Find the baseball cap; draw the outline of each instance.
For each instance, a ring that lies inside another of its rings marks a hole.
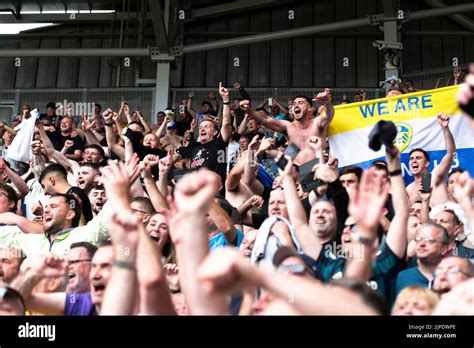
[[[299,253],[293,248],[288,246],[281,246],[275,253],[273,259],[273,263],[276,268],[280,267],[284,260],[290,257],[297,257],[301,259],[306,265],[312,276],[316,278],[317,266],[316,261],[307,255]]]

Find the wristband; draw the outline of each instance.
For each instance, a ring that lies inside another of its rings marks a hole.
[[[390,177],[391,176],[395,176],[403,174],[402,173],[401,169],[399,169],[389,172]]]
[[[113,126],[113,123],[104,123],[105,125],[110,127]]]
[[[114,260],[113,265],[114,266],[120,268],[129,270],[134,271],[136,271],[136,268],[134,263],[132,262],[122,261],[118,260]]]
[[[221,104],[226,105],[230,105],[230,102],[224,102]]]

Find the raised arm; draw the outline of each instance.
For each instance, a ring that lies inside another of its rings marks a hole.
[[[474,195],[474,180],[470,176],[467,171],[459,175],[454,185],[453,194],[454,197],[463,209],[466,215],[471,231],[474,231],[474,207],[472,203],[472,198]]]
[[[129,175],[126,168],[122,163],[118,162],[109,161],[109,166],[110,170],[102,172],[104,185],[106,189],[108,199],[114,212],[108,219],[108,231],[112,241],[114,252],[114,261],[110,276],[105,292],[103,302],[101,308],[101,315],[132,315],[135,304],[137,287],[136,264],[139,223],[137,218],[130,209],[130,205],[131,197],[128,185]]]
[[[192,117],[192,118],[196,118],[197,113],[196,112],[193,108],[192,105],[192,99],[194,96],[195,95],[194,92],[190,92],[189,94],[188,92],[187,106],[187,110]]]
[[[147,155],[144,159],[140,164],[140,168],[142,177],[149,197],[155,210],[160,211],[168,208],[165,196],[159,191],[157,186],[152,176],[151,171],[151,167],[158,165],[159,157],[152,155]]]
[[[204,290],[197,274],[198,268],[208,253],[208,239],[206,215],[215,196],[219,190],[219,179],[218,175],[206,169],[201,169],[183,177],[178,183],[175,190],[175,206],[177,211],[170,222],[170,234],[176,249],[180,269],[179,274],[180,284],[191,313],[195,315],[219,315],[228,314],[228,309],[225,298],[210,297]]]
[[[258,164],[257,153],[259,146],[258,137],[260,136],[256,135],[252,140],[248,147],[247,157],[244,161],[244,171],[243,180],[244,184],[248,187],[253,194],[261,195],[264,191],[264,187],[262,183],[257,180],[257,174],[255,168]]]
[[[143,125],[144,129],[144,133],[145,135],[152,132],[151,128],[146,119],[145,119],[140,111],[137,111],[139,122]]]
[[[167,124],[172,120],[171,116],[167,115],[166,115],[164,119],[162,124],[160,126],[155,133],[156,136],[160,139],[165,135]]]
[[[31,221],[24,217],[10,212],[6,212],[4,213],[0,213],[0,220],[3,224],[8,225],[14,225],[21,229],[23,233],[38,234],[44,234],[44,230],[42,224]]]
[[[239,160],[232,168],[228,175],[227,175],[225,183],[225,187],[227,191],[234,191],[238,189],[240,181],[244,173],[244,169],[245,163],[248,159],[245,157]]]
[[[202,282],[208,296],[223,296],[234,293],[242,289],[263,288],[285,301],[292,300],[291,305],[300,313],[304,315],[374,315],[379,314],[362,302],[361,298],[349,290],[336,286],[329,287],[317,282],[303,277],[289,276],[271,269],[258,268],[240,255],[228,248],[222,248],[210,254],[199,270],[199,277]]]
[[[404,259],[407,247],[407,231],[409,212],[409,199],[407,196],[403,179],[401,172],[400,158],[400,154],[397,148],[393,148],[393,150],[387,149],[386,154],[388,170],[393,173],[399,173],[390,175],[392,200],[392,204],[394,208],[395,214],[391,222],[386,238],[386,243],[398,258]]]
[[[12,183],[15,187],[20,195],[22,197],[28,194],[29,193],[29,189],[26,183],[25,182],[15,171],[11,170],[9,166],[7,166],[3,158],[3,157],[0,156],[0,167],[10,179]]]
[[[210,207],[209,214],[210,219],[213,221],[219,231],[222,232],[227,241],[232,245],[235,245],[237,241],[237,231],[230,216],[220,207],[218,203],[212,202]]]
[[[27,309],[31,311],[38,312],[49,315],[64,315],[66,293],[36,293],[32,294],[33,289],[42,279],[49,278],[55,278],[65,276],[67,271],[68,265],[67,261],[63,258],[53,254],[49,254],[40,258],[35,264],[35,266],[20,274],[12,281],[11,286],[21,294],[27,305]]]
[[[249,119],[249,117],[248,113],[245,113],[244,117],[238,128],[238,134],[242,134],[241,135],[246,133],[246,130]]]
[[[222,82],[219,82],[219,92],[223,100],[223,120],[222,124],[221,131],[222,140],[226,143],[228,142],[232,134],[232,117],[230,111],[230,93],[227,88],[223,87]]]
[[[322,247],[321,243],[313,233],[308,224],[308,219],[303,205],[298,197],[295,182],[291,174],[291,170],[293,166],[291,158],[287,156],[288,163],[283,172],[280,171],[280,174],[283,178],[283,184],[286,203],[290,221],[296,232],[297,237],[302,247],[303,251],[314,259],[317,259],[321,253]]]
[[[66,170],[77,170],[77,162],[72,160],[68,159],[64,153],[55,149],[50,139],[46,133],[41,123],[38,123],[37,125],[44,147],[49,158],[54,159],[57,163],[62,165]]]
[[[438,167],[433,170],[431,182],[431,186],[433,187],[433,191],[430,203],[431,206],[444,203],[448,200],[448,195],[445,186],[440,183],[445,181],[453,162],[456,149],[454,138],[449,128],[449,118],[443,113],[437,114],[437,119],[442,129],[447,153],[443,157]]]
[[[251,108],[248,100],[244,100],[240,102],[241,109],[242,109],[261,124],[267,128],[282,134],[287,135],[287,127],[290,122],[282,120],[277,120],[272,117],[268,116],[265,112],[261,111],[256,111]]]
[[[325,91],[314,96],[313,100],[318,102],[324,105],[325,112],[317,118],[317,124],[319,128],[327,130],[331,121],[333,120],[334,116],[334,107],[332,102],[331,91],[330,89],[325,89]]]
[[[128,124],[132,122],[131,115],[130,117],[129,110],[129,106],[127,102],[123,101],[121,103],[121,107],[118,113],[118,119],[121,120],[123,116],[124,115],[125,115],[127,123]]]
[[[95,131],[94,126],[96,122],[96,119],[92,122],[90,122],[88,116],[83,114],[82,119],[82,129],[86,138],[87,143],[90,144],[95,144],[100,145],[100,142],[104,137]]]
[[[241,83],[235,83],[233,87],[238,90],[243,100],[248,100],[249,102],[251,101],[251,97],[250,96],[247,92],[240,84]]]
[[[3,122],[0,122],[0,129],[4,129],[9,132],[13,134],[14,135],[18,134],[17,133],[16,131]]]
[[[168,177],[171,170],[173,166],[173,155],[172,150],[168,150],[167,156],[159,160],[158,164],[159,174],[157,185],[159,191],[166,201],[166,199],[169,195],[168,184]]]
[[[117,143],[116,134],[114,133],[113,126],[113,112],[110,108],[105,111],[104,111],[103,115],[105,122],[106,139],[108,147],[121,158],[123,159],[125,156],[125,149],[119,145]]]
[[[352,257],[348,258],[345,269],[345,277],[367,281],[370,277],[371,273],[373,245],[377,237],[377,225],[388,195],[389,185],[383,186],[376,178],[374,168],[370,168],[366,173],[363,173],[358,190],[353,193],[349,206],[349,214],[356,222],[356,234],[358,238],[352,237],[351,246],[355,250],[363,250],[362,255],[355,253],[349,253]]]

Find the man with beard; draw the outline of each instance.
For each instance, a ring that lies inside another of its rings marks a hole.
[[[67,273],[68,267],[68,261],[60,256],[50,254],[42,258],[42,262],[31,268],[28,271],[16,278],[12,285],[24,298],[29,310],[49,315],[84,316],[99,315],[106,287],[109,280],[112,266],[114,259],[114,251],[111,243],[106,243],[98,248],[93,257],[91,263],[91,268],[89,277],[90,285],[90,291],[83,293],[69,293],[65,292],[49,293],[32,293],[33,288],[41,280],[47,278],[62,276]]]
[[[240,103],[242,109],[258,122],[267,128],[276,132],[281,133],[292,143],[298,146],[301,150],[295,158],[295,163],[302,164],[307,162],[315,158],[315,152],[309,145],[308,140],[313,136],[318,136],[323,141],[322,148],[326,148],[327,129],[334,116],[334,108],[331,99],[330,89],[327,89],[323,92],[318,94],[313,100],[322,103],[324,107],[324,111],[314,119],[313,116],[313,107],[311,98],[303,96],[298,96],[293,99],[293,103],[291,111],[294,117],[294,121],[278,120],[273,118],[262,111],[255,111],[249,106],[249,101],[245,100]]]
[[[96,183],[97,179],[100,175],[99,169],[99,165],[92,163],[82,163],[77,174],[77,186],[82,190],[88,194],[90,190]]]
[[[43,216],[43,225],[44,233],[40,234],[25,234],[18,229],[14,229],[6,231],[0,235],[0,247],[14,247],[23,250],[27,256],[41,254],[43,255],[50,252],[61,256],[66,255],[70,248],[70,245],[76,242],[87,241],[96,245],[107,238],[107,226],[103,218],[107,212],[103,211],[85,226],[77,227],[80,215],[80,205],[74,196],[69,196],[65,194],[53,194],[44,207]]]
[[[433,170],[431,178],[431,186],[433,189],[433,195],[431,199],[431,205],[447,201],[446,197],[441,197],[436,193],[436,189],[445,179],[452,165],[456,149],[454,139],[449,127],[449,118],[441,112],[437,117],[438,122],[442,129],[444,137],[446,150],[447,152],[442,159],[439,165]],[[427,174],[430,163],[430,159],[428,153],[422,149],[418,148],[411,150],[409,154],[409,163],[410,169],[415,181],[407,186],[407,192],[410,198],[411,203],[420,200],[419,194],[419,190],[422,180],[422,174]],[[443,190],[445,196],[447,195],[446,190]],[[441,190],[437,190],[441,193],[443,193]]]
[[[433,274],[439,264],[448,251],[449,239],[448,233],[444,227],[438,224],[424,224],[415,236],[416,248],[417,266],[404,270],[398,274],[396,282],[396,292],[397,294],[406,287],[414,285],[431,288],[433,280]]]
[[[97,247],[90,243],[86,242],[78,242],[72,244],[66,258],[68,262],[68,282],[66,290],[67,293],[82,293],[90,291],[90,282],[91,262],[96,251],[97,251]]]
[[[92,217],[91,205],[86,193],[81,188],[72,186],[67,182],[67,172],[65,168],[59,164],[52,164],[45,168],[40,177],[39,181],[44,190],[45,194],[50,195],[57,194],[74,195],[80,202],[80,206],[82,210],[83,217],[86,222],[90,221]],[[82,176],[80,180],[84,180]]]
[[[105,189],[102,185],[96,184],[91,188],[89,192],[88,197],[91,203],[92,210],[94,217],[98,215],[107,201],[107,197],[106,194]]]

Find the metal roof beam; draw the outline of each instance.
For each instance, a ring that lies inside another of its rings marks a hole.
[[[370,17],[384,16],[381,14],[373,16],[369,16],[366,18],[361,18],[310,26],[255,35],[240,37],[231,39],[208,42],[190,45],[183,47],[183,53],[189,53],[205,51],[214,49],[223,48],[281,39],[305,36],[336,30],[350,29],[370,25]],[[415,20],[453,14],[463,12],[474,11],[474,3],[466,3],[468,4],[456,5],[447,7],[440,9],[432,9],[413,12],[409,14],[410,20]],[[393,20],[388,18],[387,20]]]
[[[278,5],[290,2],[294,2],[289,0],[241,0],[236,2],[229,2],[225,4],[206,7],[194,10],[192,10],[192,15],[193,19],[203,19],[215,17],[232,13],[232,14],[265,7]]]
[[[466,16],[462,14],[453,14],[449,16],[449,17],[457,23],[471,31],[474,31],[474,22]],[[444,1],[439,0],[425,0],[426,3],[431,6],[435,8],[444,8],[448,6],[443,2]]]

